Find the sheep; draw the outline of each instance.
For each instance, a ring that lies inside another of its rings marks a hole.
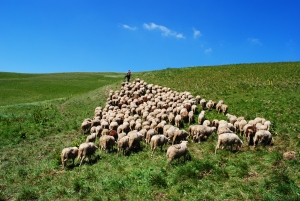
[[[195,132],[196,126],[195,125],[191,125],[190,127],[189,125],[188,131],[188,135],[191,139],[194,134],[194,130]]]
[[[180,128],[182,120],[182,118],[180,114],[179,114],[175,116],[175,125],[176,127]]]
[[[212,119],[211,125],[214,127],[218,128],[219,126],[219,120],[215,119],[213,121]]]
[[[95,142],[96,141],[97,133],[93,133],[89,135],[88,135],[86,139],[86,142]]]
[[[209,100],[206,104],[206,105],[207,110],[211,110],[214,106],[215,108],[215,102],[211,100]]]
[[[199,104],[200,102],[201,96],[199,95],[198,94],[195,98],[196,104]]]
[[[248,143],[248,145],[252,145],[254,143],[253,139],[254,141],[254,137],[255,135],[257,130],[255,126],[250,125],[246,125],[248,126],[245,126],[244,135],[245,136]]]
[[[224,133],[233,133],[227,125],[222,124],[222,125],[218,127],[217,134],[220,135]]]
[[[174,112],[170,112],[168,116],[169,125],[170,124],[174,124],[175,122],[175,115],[172,113]]]
[[[197,113],[198,112],[197,105],[195,104],[193,106],[192,104],[191,110],[194,112],[192,113]]]
[[[105,120],[101,119],[103,120],[101,123],[102,128],[105,129],[109,129],[109,123]]]
[[[136,131],[132,131],[128,133],[129,141],[129,148],[130,150],[135,149],[140,149],[140,140],[141,142],[143,138],[142,134]]]
[[[65,167],[66,163],[69,159],[72,159],[72,165],[74,165],[74,160],[78,155],[78,148],[76,147],[67,147],[69,148],[64,148],[61,153],[61,157],[62,167],[63,168]]]
[[[224,115],[227,113],[228,109],[228,105],[224,104],[222,104],[220,108],[220,112],[221,110]],[[218,112],[219,114],[219,111]]]
[[[90,128],[90,134],[95,133],[97,132],[97,128],[98,127],[94,126]]]
[[[86,157],[90,157],[95,153],[98,148],[94,143],[90,142],[86,142],[81,144],[80,144],[78,152],[78,159],[80,160],[80,164],[79,167],[80,167],[83,161]]]
[[[206,126],[210,126],[211,124],[212,123],[208,120],[204,120],[202,125]]]
[[[134,129],[136,125],[136,124],[135,120],[131,120],[129,123],[129,126],[131,131],[134,130]]]
[[[168,144],[169,139],[165,136],[162,134],[159,135],[156,135],[152,137],[150,143],[152,153],[151,156],[152,159],[155,149],[159,146],[160,146],[162,152],[162,148],[164,144],[165,145],[167,142]]]
[[[216,111],[219,113],[221,110],[221,105],[225,103],[224,102],[223,100],[219,100],[219,101],[216,106]]]
[[[121,149],[124,156],[127,149],[128,151],[129,145],[129,137],[127,136],[123,136],[125,137],[120,138],[118,142],[117,157],[119,152]]]
[[[100,152],[102,152],[102,150],[106,150],[106,152],[110,151],[112,150],[114,145],[116,144],[115,139],[113,136],[108,135],[104,135],[100,137],[99,142]]]
[[[198,118],[198,124],[201,125],[205,118],[205,112],[206,111],[202,110],[199,115]]]
[[[97,119],[93,119],[91,122],[91,127],[101,125],[100,120],[101,119],[95,118]]]
[[[174,137],[176,131],[180,129],[179,128],[172,126],[174,127],[171,127],[168,129],[164,135],[170,139],[170,141],[173,141],[173,137]]]
[[[180,112],[181,118],[183,122],[189,122],[189,113],[187,109],[185,108],[183,108]]]
[[[175,159],[177,158],[179,163],[179,161],[180,157],[184,156],[184,163],[186,160],[186,156],[188,152],[188,147],[187,149],[188,141],[183,141],[179,144],[173,145],[168,148],[167,151],[166,155],[167,159],[167,162],[170,163]]]
[[[264,124],[266,120],[265,118],[257,117],[253,120],[257,121],[255,122],[258,123]]]
[[[151,139],[153,136],[158,134],[158,133],[155,129],[151,129],[147,131],[145,139],[146,144],[149,144]]]
[[[164,121],[162,121],[158,124],[157,125],[155,128],[155,129],[159,134],[163,134],[163,129],[166,124],[166,122]]]
[[[217,149],[219,149],[221,145],[223,150],[225,147],[230,145],[231,147],[231,152],[232,150],[232,146],[235,145],[236,145],[236,151],[238,151],[238,149],[242,147],[243,142],[242,141],[236,134],[232,133],[224,133],[218,136],[218,141],[217,145],[215,149],[215,155],[217,151]]]
[[[117,131],[118,126],[119,126],[117,122],[111,122],[109,126],[110,131],[111,130],[113,130]]]
[[[270,131],[271,122],[268,120],[266,120],[263,125],[265,125],[266,126],[268,131]]]
[[[244,127],[247,123],[247,121],[243,119],[239,121],[237,121],[238,123],[237,131],[242,135],[244,131],[243,129]]]
[[[201,99],[200,102],[200,103],[202,110],[204,110],[206,105],[206,100],[205,99]]]
[[[178,143],[183,140],[187,140],[186,139],[188,136],[188,132],[182,129],[183,130],[176,130],[174,134],[172,145],[176,142],[178,142]]]
[[[100,125],[96,127],[96,132],[98,138],[102,133],[103,129],[101,125]]]
[[[257,123],[256,125],[256,129],[259,130],[267,130],[267,126],[260,123]]]
[[[140,122],[136,122],[136,124],[134,128],[134,130],[137,130],[138,131],[142,129],[142,124]]]
[[[91,124],[92,120],[89,118],[88,118],[84,120],[81,125],[81,130],[82,130],[84,134],[89,133],[91,128]]]
[[[110,130],[105,128],[105,130],[104,128],[101,133],[102,137],[104,135],[109,135]]]
[[[264,130],[260,130],[256,132],[254,138],[254,147],[255,147],[259,144],[257,143],[261,143],[263,146],[270,145],[273,140],[272,134],[268,131]]]
[[[209,127],[201,125],[197,125],[195,130],[194,132],[193,139],[195,143],[197,140],[199,144],[201,140],[202,139],[206,139],[214,132],[216,132],[216,127]]]
[[[126,137],[126,133],[123,132],[123,133],[118,134],[118,137],[117,142],[121,140],[120,139],[124,137],[125,135]]]
[[[166,131],[170,128],[174,127],[174,126],[170,124],[166,124],[163,128],[163,134],[166,135]]]
[[[193,123],[194,121],[194,113],[192,109],[188,114],[189,118],[188,121],[189,119],[189,124]]]
[[[226,115],[229,120],[230,123],[233,124],[237,121],[237,117],[234,115],[232,115],[228,113]]]
[[[109,132],[109,136],[113,136],[116,142],[118,139],[118,133],[114,130],[110,130]]]

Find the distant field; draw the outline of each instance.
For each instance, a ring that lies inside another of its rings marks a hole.
[[[117,73],[68,73],[46,74],[29,74],[7,73],[0,73],[0,80],[1,86],[0,91],[1,95],[0,106],[21,103],[34,102],[38,101],[49,100],[59,98],[64,98],[79,95],[88,91],[93,90],[120,80],[124,77],[123,74]]]
[[[83,142],[86,138],[79,129],[83,119],[93,117],[95,107],[100,106],[104,107],[110,90],[120,90],[125,75],[118,73],[76,73],[34,74],[0,73],[0,139],[1,143],[0,162],[0,200],[300,200],[300,171],[299,166],[300,128],[300,62],[288,62],[286,63],[267,63],[245,64],[205,67],[173,68],[157,71],[133,73],[131,80],[139,78],[148,83],[159,85],[180,92],[187,91],[206,99],[218,101],[222,99],[229,107],[229,113],[239,116],[244,116],[246,120],[263,117],[272,122],[271,131],[274,138],[274,146],[260,147],[255,149],[247,144],[243,137],[244,146],[240,152],[232,152],[228,149],[218,150],[217,155],[214,154],[217,138],[216,133],[200,144],[189,142],[189,148],[191,159],[185,163],[166,165],[165,152],[156,151],[154,158],[150,159],[150,149],[142,143],[142,151],[132,153],[128,156],[116,157],[115,153],[97,153],[97,161],[91,164],[86,163],[79,169],[77,160],[74,167],[69,166],[66,170],[61,170],[60,153],[64,147],[75,146]],[[227,120],[225,115],[213,111],[206,111],[206,118],[210,120],[217,119]],[[295,151],[298,159],[287,161],[282,158],[285,151]],[[190,126],[185,124],[184,130]]]

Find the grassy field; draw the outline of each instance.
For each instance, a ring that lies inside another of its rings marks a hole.
[[[167,166],[165,152],[157,151],[151,160],[149,148],[142,144],[142,151],[125,156],[116,157],[115,153],[97,153],[91,164],[85,163],[82,167],[78,167],[79,162],[75,161],[75,167],[69,166],[63,171],[61,167],[60,154],[64,147],[75,146],[85,141],[86,136],[81,133],[80,126],[84,118],[93,117],[95,107],[104,106],[110,90],[119,90],[125,75],[118,73],[80,73],[34,74],[0,73],[0,139],[1,143],[0,162],[0,200],[197,200],[300,200],[300,170],[299,166],[300,128],[300,62],[290,62],[288,63],[270,63],[244,64],[208,67],[170,68],[164,70],[138,73],[133,72],[132,79],[139,78],[147,82],[170,88],[177,92],[190,91],[194,96],[199,95],[207,100],[211,99],[217,101],[221,99],[229,106],[229,113],[244,117],[248,120],[258,117],[264,117],[272,122],[271,132],[274,138],[274,146],[250,148],[242,137],[244,144],[242,151],[218,150],[217,155],[214,154],[217,138],[216,134],[210,136],[208,140],[200,144],[190,143],[189,148],[191,159],[185,163],[181,162]],[[206,112],[206,119],[226,119],[225,115],[219,114],[215,110]],[[287,151],[296,151],[297,160],[284,160],[282,154]]]

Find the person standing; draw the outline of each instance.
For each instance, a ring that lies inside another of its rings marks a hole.
[[[128,71],[125,76],[125,77],[127,80],[127,82],[130,82],[131,71],[129,69]]]

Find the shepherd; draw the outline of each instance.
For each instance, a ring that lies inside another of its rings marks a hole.
[[[124,78],[127,78],[127,82],[130,82],[131,71],[129,69]]]

